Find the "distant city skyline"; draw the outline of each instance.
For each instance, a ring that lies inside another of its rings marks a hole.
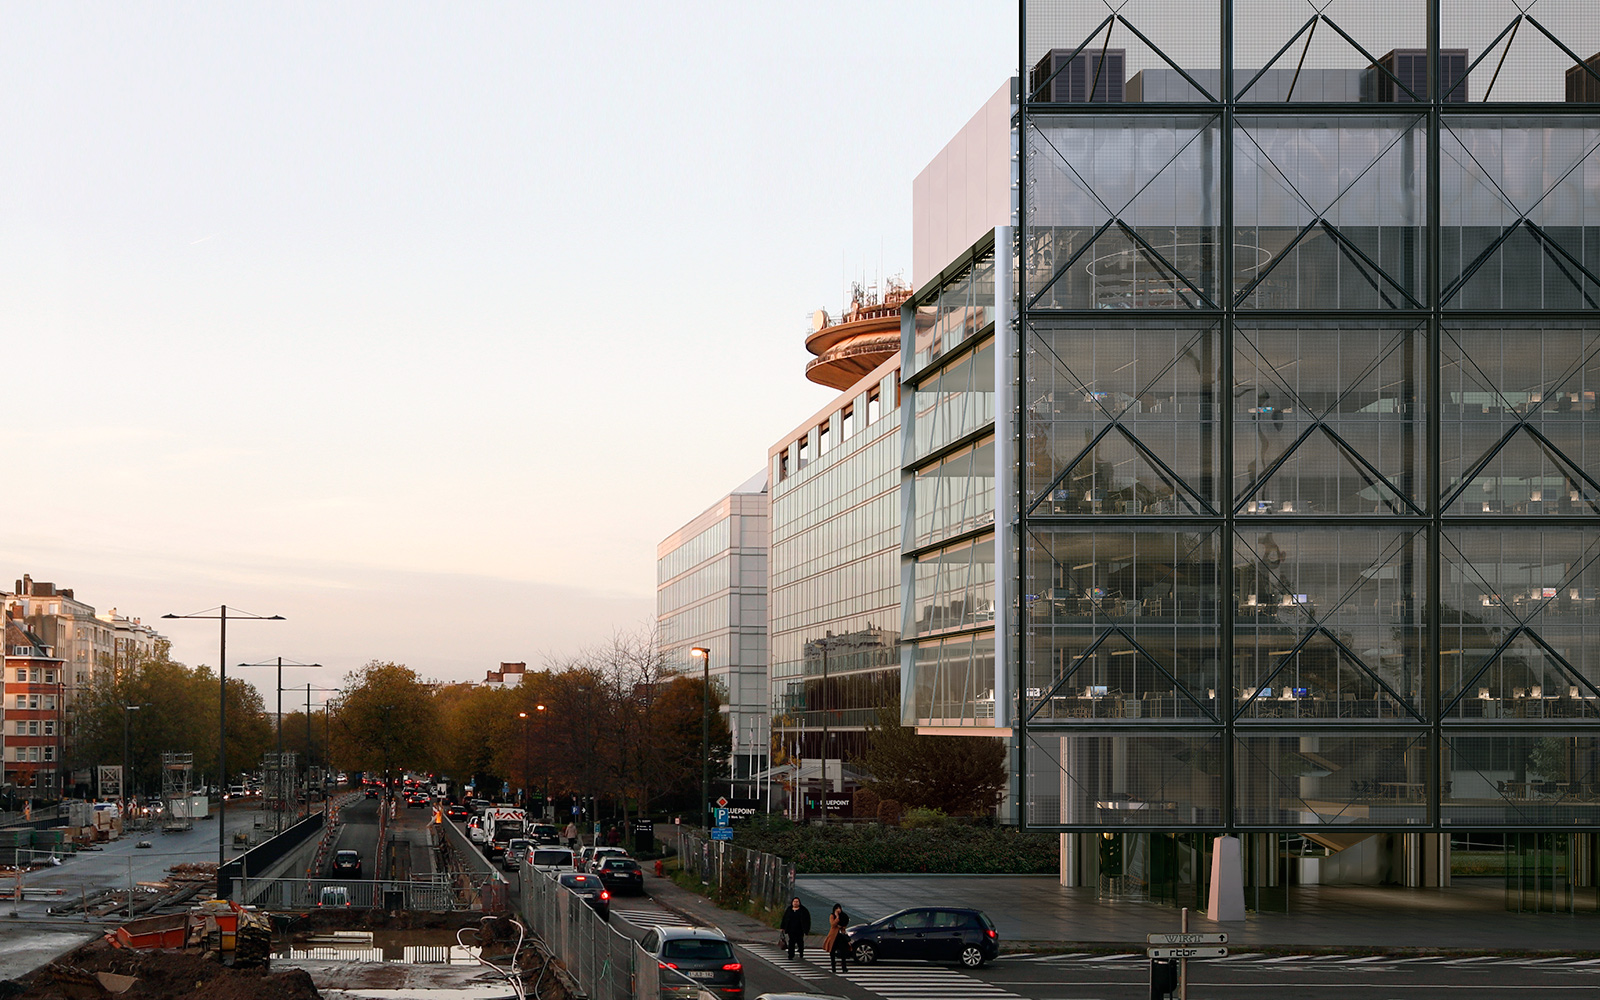
[[[476,681],[503,659],[539,666],[652,620],[656,542],[762,467],[769,444],[831,395],[802,376],[811,311],[838,308],[849,281],[909,273],[911,179],[1014,67],[1016,8],[908,1],[771,10],[738,4],[628,5],[615,12],[551,5],[474,8],[368,4],[203,8],[164,4],[11,6],[0,17],[0,120],[10,141],[0,196],[12,466],[33,476],[0,537],[4,585],[26,573],[148,622],[223,604],[287,620],[229,630],[229,660],[242,664],[281,655],[328,665],[294,679],[329,686],[369,659],[402,661],[428,678]],[[166,621],[175,659],[216,666],[216,623]]]

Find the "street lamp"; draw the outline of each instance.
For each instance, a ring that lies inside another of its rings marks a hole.
[[[701,797],[702,801],[701,822],[710,827],[709,798],[709,693],[709,667],[710,649],[703,647],[693,647],[690,652],[692,657],[702,660],[703,676],[702,707],[702,770]]]
[[[541,809],[541,819],[546,810],[550,811],[550,821],[554,821],[554,815],[553,796],[551,788],[551,779],[549,771],[549,757],[548,716],[544,714],[546,710],[545,704],[536,704],[536,710],[539,714],[541,729],[541,738],[545,747],[546,771],[546,780],[543,787],[543,792],[545,808]]]
[[[187,619],[220,620],[219,685],[219,768],[222,793],[219,797],[218,832],[218,858],[220,886],[220,869],[225,863],[226,798],[227,782],[225,732],[226,728],[226,625],[229,618],[228,607],[221,604],[216,615],[208,611],[184,615],[170,614],[162,615],[163,619]],[[263,616],[235,610],[234,619],[280,621],[285,619],[281,615]]]
[[[517,714],[522,720],[522,725],[524,740],[524,753],[522,771],[523,787],[522,785],[523,805],[525,814],[531,798],[529,793],[530,781],[529,777],[531,748],[529,737],[529,725],[528,721],[530,717],[528,711],[521,711]]]
[[[286,789],[283,773],[283,740],[282,721],[283,717],[282,704],[282,671],[285,664],[283,656],[278,656],[273,660],[251,663],[239,663],[239,667],[271,666],[276,662],[277,672],[276,684],[277,690],[277,700],[276,719],[278,764],[276,770],[278,789],[275,832],[282,833],[283,808]],[[322,667],[321,663],[304,663],[292,660],[288,662],[291,667]],[[309,685],[308,688],[308,736],[307,743],[308,765],[310,748],[309,725]]]
[[[131,778],[132,772],[130,746],[130,730],[129,723],[131,716],[131,712],[142,709],[146,705],[140,704],[124,704],[124,742],[122,763],[124,772],[121,784],[121,810],[125,822],[128,815],[127,808],[128,788]]]

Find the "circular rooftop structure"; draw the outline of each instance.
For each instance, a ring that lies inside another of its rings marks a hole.
[[[910,289],[892,283],[882,299],[877,301],[858,292],[850,307],[838,321],[833,320],[825,310],[819,309],[813,315],[812,332],[806,340],[806,349],[817,356],[806,365],[806,377],[813,382],[835,389],[847,389],[896,354],[900,348],[900,307],[910,296]]]

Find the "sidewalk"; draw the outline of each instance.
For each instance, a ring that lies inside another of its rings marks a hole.
[[[1383,887],[1299,887],[1291,894],[1288,913],[1251,913],[1244,922],[1217,923],[1206,919],[1203,909],[1190,911],[1191,932],[1226,933],[1230,949],[1404,951],[1545,952],[1600,954],[1600,915],[1595,912],[1595,889],[1575,890],[1589,911],[1571,914],[1507,912],[1503,886],[1484,884],[1432,890]],[[814,914],[840,901],[855,919],[870,920],[915,905],[958,905],[982,908],[995,922],[1005,948],[1022,950],[1126,947],[1143,949],[1146,934],[1178,931],[1181,912],[1174,906],[1147,903],[1099,901],[1093,888],[1064,888],[1050,876],[806,876],[797,879],[797,892]]]

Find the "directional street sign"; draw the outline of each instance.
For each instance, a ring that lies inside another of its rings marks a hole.
[[[1229,950],[1225,947],[1149,947],[1147,951],[1147,956],[1152,959],[1180,959],[1203,958],[1219,958],[1227,956]]]
[[[1152,945],[1184,946],[1207,945],[1217,945],[1227,943],[1227,935],[1223,933],[1164,933],[1164,934],[1147,934],[1147,944]]]
[[[714,827],[710,832],[712,841],[733,840],[733,828],[726,826]]]

